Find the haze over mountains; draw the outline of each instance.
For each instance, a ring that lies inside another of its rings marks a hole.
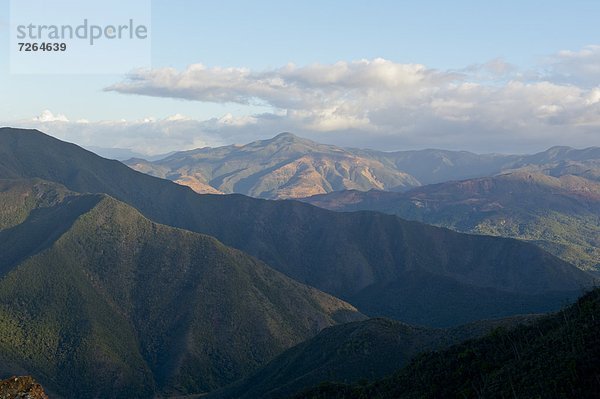
[[[84,148],[97,154],[105,158],[123,161],[133,158],[143,158],[149,161],[155,161],[166,158],[168,156],[173,154],[172,152],[168,153],[155,155],[151,156],[142,154],[129,149],[123,148],[109,148],[93,146],[85,146]]]
[[[163,159],[152,162],[141,159],[131,159],[125,162],[134,169],[159,177],[166,178],[188,186],[201,193],[239,193],[259,198],[276,199],[298,198],[350,189],[365,191],[372,189],[391,191],[405,191],[413,187],[440,182],[492,175],[516,168],[531,168],[550,175],[569,173],[599,180],[600,176],[600,148],[594,147],[583,150],[577,150],[566,147],[554,147],[546,151],[532,155],[476,154],[464,151],[427,150],[386,152],[345,148],[321,144],[285,132],[271,139],[259,141],[240,146],[235,145],[178,152]]]
[[[36,131],[1,128],[0,137],[0,374],[33,374],[52,395],[70,397],[146,397],[209,392],[252,374],[290,347],[317,335],[323,328],[369,316],[387,316],[403,321],[444,328],[482,319],[556,310],[594,283],[594,277],[532,244],[512,239],[464,234],[376,212],[339,213],[296,201],[271,201],[238,195],[199,195],[187,187],[142,173]],[[419,343],[411,356],[432,342],[415,338]],[[397,330],[422,331],[408,325]]]

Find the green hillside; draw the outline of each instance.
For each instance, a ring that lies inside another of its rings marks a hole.
[[[41,178],[59,183],[76,192],[106,193],[136,208],[147,217],[159,223],[211,235],[224,243],[253,255],[292,278],[349,301],[369,315],[394,317],[407,322],[440,326],[455,325],[479,319],[551,311],[580,294],[582,287],[592,283],[591,276],[529,244],[509,239],[459,234],[448,230],[402,220],[397,217],[369,212],[355,213],[338,213],[291,201],[265,201],[237,195],[199,195],[186,187],[136,172],[116,161],[105,160],[72,144],[65,143],[35,131],[0,129],[0,178]]]
[[[600,389],[600,337],[598,333],[600,326],[600,290],[596,289],[579,300],[573,305],[553,315],[547,316],[531,324],[513,329],[499,328],[483,338],[467,341],[442,351],[426,353],[415,358],[409,365],[392,376],[370,383],[359,385],[325,384],[294,396],[295,399],[353,399],[452,398],[456,397],[473,398],[596,398]]]
[[[67,397],[151,397],[156,393],[200,393],[220,387],[243,377],[284,350],[315,335],[323,328],[334,324],[364,318],[351,306],[318,290],[297,283],[243,253],[227,247],[210,237],[153,223],[132,208],[107,195],[69,195],[53,206],[35,208],[21,224],[0,231],[1,237],[20,237],[20,240],[0,240],[3,274],[0,280],[0,377],[8,377],[16,372],[34,375],[50,392]],[[13,246],[33,235],[45,224],[60,226],[60,233],[46,238],[41,245]],[[1,204],[9,204],[9,200],[0,193]],[[49,192],[61,189],[48,183]],[[40,182],[30,182],[32,187],[39,187]],[[25,187],[27,182],[19,182],[18,187]]]
[[[482,321],[449,329],[435,329],[413,326],[387,319],[373,319],[330,327],[324,330],[316,336],[286,351],[250,376],[208,396],[211,399],[237,398],[241,399],[264,398],[282,398],[316,385],[325,380],[346,383],[354,383],[368,379],[381,378],[390,374],[408,363],[411,358],[425,351],[442,349],[465,340],[481,336],[497,327],[512,327],[521,323],[530,323],[539,316],[522,316],[505,319]]]
[[[19,224],[25,220],[33,209],[48,207],[56,204],[62,201],[66,195],[70,194],[68,190],[63,186],[41,180],[0,180],[0,194],[2,197],[0,204],[0,230],[12,227]]]

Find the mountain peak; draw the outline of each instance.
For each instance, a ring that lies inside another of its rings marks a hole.
[[[271,139],[270,141],[277,142],[284,142],[282,141],[289,142],[297,142],[303,140],[303,139],[289,132],[282,132]]]
[[[294,148],[299,151],[304,151],[308,148],[312,149],[323,145],[306,138],[298,136],[292,133],[286,132],[282,132],[271,138],[252,142],[242,147],[246,147],[253,148],[271,146],[273,145],[277,147],[286,146],[290,146]]]
[[[289,132],[283,132],[281,133],[280,133],[273,138],[278,139],[284,139],[288,138],[292,139],[296,139],[299,137]]]

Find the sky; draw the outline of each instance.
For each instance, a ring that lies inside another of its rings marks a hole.
[[[9,0],[0,0],[0,125],[34,128],[79,145],[130,149],[145,154],[246,142],[268,138],[285,130],[323,143],[388,150],[439,148],[479,152],[532,153],[560,144],[581,148],[600,144],[600,4],[596,1],[351,1],[151,1],[151,65],[117,74],[11,74],[9,59]]]

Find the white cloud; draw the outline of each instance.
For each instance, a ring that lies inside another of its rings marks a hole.
[[[94,146],[109,148],[129,148],[141,153],[149,155],[154,155],[176,150],[192,149],[209,145],[221,145],[226,143],[210,129],[206,128],[210,123],[195,120],[178,114],[162,119],[151,117],[130,121],[124,120],[94,121],[84,120],[70,121],[65,115],[55,115],[50,111],[44,111],[40,116],[27,120],[8,121],[3,124],[19,127],[34,128],[64,140],[88,147]]]
[[[54,115],[50,110],[44,110],[40,115],[32,119],[35,122],[47,123],[52,122],[69,122],[68,118],[65,115],[61,114]]]
[[[590,88],[600,85],[600,45],[589,45],[578,51],[565,50],[547,59],[545,65],[544,78],[560,83],[569,84]]]
[[[242,143],[288,131],[321,141],[347,145],[391,149],[434,147],[483,151],[517,152],[538,150],[558,144],[582,147],[598,144],[600,135],[600,46],[589,46],[577,52],[562,52],[547,59],[536,71],[523,71],[499,58],[456,71],[438,71],[419,64],[402,64],[380,59],[297,66],[292,64],[261,71],[239,68],[207,67],[198,63],[180,71],[170,68],[136,71],[105,90],[121,93],[182,99],[189,101],[261,105],[269,112],[248,116],[229,113],[202,122],[178,114],[162,119],[150,118],[138,121],[69,122],[65,115],[55,115],[47,110],[33,122],[87,145],[133,148],[138,151],[153,153],[211,145]]]
[[[221,117],[217,119],[218,124],[224,126],[235,126],[240,127],[257,123],[257,118],[252,116],[246,116],[236,117],[231,114],[232,113],[228,113]]]

